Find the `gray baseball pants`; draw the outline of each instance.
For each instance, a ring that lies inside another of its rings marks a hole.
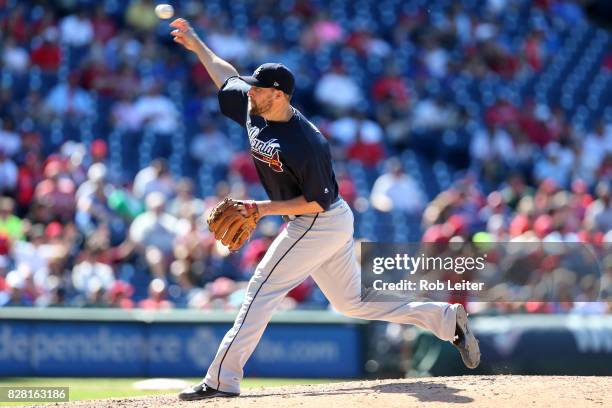
[[[360,266],[355,257],[353,237],[353,213],[344,200],[339,199],[327,211],[317,214],[303,215],[288,223],[287,228],[278,235],[257,267],[248,285],[244,300],[233,326],[224,337],[204,380],[206,386],[226,392],[239,393],[244,366],[258,343],[275,309],[287,293],[310,275],[336,310],[345,315],[361,319],[385,321],[404,324],[413,324],[431,331],[442,340],[452,340],[455,333],[456,307],[446,303],[434,302],[361,302]]]

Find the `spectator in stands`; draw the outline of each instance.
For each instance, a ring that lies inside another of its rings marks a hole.
[[[538,146],[532,143],[524,133],[518,126],[511,126],[505,129],[511,136],[514,147],[514,157],[511,157],[509,161],[512,167],[512,170],[526,174],[531,174],[533,170],[534,158],[537,154]]]
[[[130,309],[134,308],[134,301],[130,298],[133,296],[134,290],[133,286],[129,283],[118,280],[116,280],[111,288],[107,293],[109,306],[124,309]]]
[[[29,34],[28,26],[26,18],[27,18],[26,14],[27,10],[26,6],[22,4],[16,4],[14,7],[6,9],[6,17],[1,20],[0,30],[4,33],[7,33],[17,41],[22,43],[28,40]]]
[[[446,76],[450,58],[447,50],[443,47],[441,45],[435,36],[426,36],[423,42],[424,51],[422,57],[422,61],[428,72],[433,78],[441,78]]]
[[[94,28],[89,15],[85,7],[80,7],[76,12],[63,18],[60,24],[60,33],[61,41],[66,44],[73,47],[81,47],[89,45],[93,42],[94,36]]]
[[[19,45],[14,38],[9,36],[4,43],[4,49],[2,53],[2,65],[9,71],[15,74],[26,74],[30,64],[30,56],[25,48]]]
[[[6,248],[0,247],[0,292],[6,289],[6,282],[5,278],[7,274],[11,261],[8,256],[9,246],[5,244]],[[8,244],[8,239],[5,238],[5,240]]]
[[[509,134],[503,129],[490,126],[486,129],[480,129],[474,133],[470,142],[470,152],[473,169],[480,174],[484,188],[488,191],[497,187],[503,180],[508,169],[515,167],[515,163],[517,158],[513,141]]]
[[[113,287],[115,280],[114,272],[110,266],[99,261],[98,258],[101,253],[101,248],[96,247],[95,241],[88,241],[85,248],[81,253],[81,261],[75,265],[72,271],[72,283],[77,292],[87,298],[100,290],[107,291]]]
[[[258,231],[260,235],[256,238],[249,241],[246,246],[242,254],[240,261],[240,268],[245,278],[250,277],[254,272],[257,265],[262,259],[271,244],[278,233],[279,227],[273,220],[263,220],[258,226]]]
[[[537,72],[542,69],[545,57],[546,50],[543,43],[543,37],[541,32],[536,30],[528,34],[526,38],[524,43],[523,50],[524,56],[531,69]]]
[[[0,233],[6,234],[12,241],[22,239],[24,234],[24,224],[22,220],[15,215],[15,203],[13,199],[8,197],[0,197]]]
[[[193,185],[190,179],[184,178],[179,180],[176,187],[176,197],[168,204],[168,213],[180,219],[186,219],[190,218],[192,214],[198,215],[204,213],[204,203],[199,199],[194,196],[193,189]]]
[[[89,308],[104,308],[109,306],[106,294],[101,282],[95,279],[90,282],[87,293],[85,293],[86,297],[82,301],[82,306]]]
[[[502,94],[495,103],[486,110],[485,117],[486,124],[490,126],[511,126],[518,123],[521,115],[517,107],[507,98]]]
[[[250,153],[248,152],[242,152],[238,151],[233,157],[231,161],[229,166],[230,174],[238,175],[240,179],[250,185],[259,184],[259,177],[257,171]]]
[[[11,103],[14,99],[13,93],[12,89],[8,87],[4,88],[0,87],[0,118],[14,116],[18,108]]]
[[[412,116],[412,125],[413,129],[428,130],[442,130],[455,127],[459,119],[458,114],[454,108],[447,103],[446,99],[441,95],[431,98],[425,98],[416,103],[413,109]]]
[[[139,171],[134,179],[133,188],[134,196],[140,199],[144,199],[149,193],[156,192],[160,192],[168,199],[174,196],[175,190],[175,183],[170,174],[166,160],[162,158],[159,158],[152,161],[150,165]]]
[[[380,211],[386,212],[396,210],[412,213],[417,213],[425,207],[426,201],[426,196],[414,179],[404,172],[401,163],[398,159],[393,158],[388,160],[386,167],[386,172],[379,176],[373,185],[370,200],[374,208]]]
[[[356,108],[364,101],[361,89],[355,81],[345,73],[344,68],[341,64],[335,64],[331,71],[323,75],[319,80],[315,88],[315,99],[335,116]]]
[[[4,257],[9,256],[12,251],[11,250],[12,244],[10,236],[5,232],[0,232],[0,256]],[[7,263],[8,265],[8,261],[7,259]]]
[[[143,79],[138,74],[134,67],[127,62],[122,62],[119,66],[113,80],[114,82],[114,96],[117,98],[123,98],[126,94],[131,98],[144,87],[142,86]],[[135,45],[134,48],[138,48]]]
[[[151,192],[146,197],[146,203],[147,211],[135,218],[130,227],[129,232],[129,241],[135,245],[135,249],[141,254],[145,256],[147,262],[153,273],[157,276],[164,276],[173,252],[174,239],[176,238],[177,219],[173,216],[165,212],[166,198],[161,192]]]
[[[527,103],[523,110],[520,124],[521,128],[531,142],[543,147],[553,141],[551,132],[546,124],[551,116],[550,110],[547,105],[540,104],[536,105],[532,103]]]
[[[41,286],[48,277],[48,256],[50,248],[45,241],[45,233],[44,226],[40,224],[35,224],[28,230],[26,235],[29,240],[19,240],[12,243],[10,256],[17,268],[24,266],[33,273],[37,286]]]
[[[24,99],[24,103],[21,107],[21,117],[30,119],[36,127],[45,125],[49,117],[49,112],[46,111],[43,98],[38,90],[30,90]],[[39,143],[35,146],[39,151],[41,147],[40,138]],[[29,133],[34,135],[39,134],[36,130]]]
[[[485,225],[491,226],[490,220],[493,218],[493,222],[497,224],[495,229],[505,229],[509,223],[511,214],[509,208],[507,207],[502,194],[498,191],[493,191],[488,196],[486,206],[480,209],[478,216],[480,222]],[[491,232],[493,232],[490,228],[486,228]]]
[[[202,289],[195,285],[190,273],[188,262],[177,260],[171,264],[170,269],[172,277],[177,283],[169,287],[168,291],[177,307],[189,307],[195,299],[201,295]]]
[[[1,119],[0,138],[0,150],[4,151],[7,156],[12,157],[16,155],[19,151],[21,147],[21,139],[19,134],[15,131],[15,127],[14,122],[10,117],[5,117]]]
[[[105,8],[103,4],[97,4],[95,8],[94,14],[91,20],[92,25],[95,39],[104,43],[111,39],[116,33],[117,29],[116,25],[115,20],[106,14]]]
[[[35,221],[48,222],[55,220],[60,220],[66,223],[73,219],[75,207],[75,185],[73,181],[62,172],[62,165],[57,161],[52,161],[46,167],[44,171],[45,178],[38,184],[35,190],[33,202],[34,206],[32,215]]]
[[[75,218],[78,229],[86,236],[93,234],[99,225],[110,225],[120,221],[109,205],[109,198],[113,191],[112,186],[105,181],[106,176],[104,164],[98,163],[91,166],[88,172],[88,181],[82,184],[76,194],[77,200],[77,210]]]
[[[388,57],[392,50],[392,49],[389,43],[377,33],[369,28],[366,23],[358,23],[358,25],[348,37],[346,41],[346,46],[353,49],[362,57],[375,57],[384,58]]]
[[[365,112],[357,109],[351,112],[351,114],[341,117],[330,124],[329,130],[332,140],[344,147],[351,145],[355,143],[358,135],[360,135],[362,142],[376,144],[382,142],[383,136],[383,131],[379,124],[368,118]]]
[[[207,120],[202,127],[202,131],[195,136],[191,144],[190,153],[193,158],[202,163],[206,163],[215,166],[226,165],[232,158],[234,150],[227,137],[221,132],[216,124],[214,120]]]
[[[344,165],[338,163],[335,168],[336,179],[338,183],[339,189],[339,195],[353,208],[355,201],[357,198],[357,190],[354,182]]]
[[[110,98],[114,97],[117,90],[116,77],[117,77],[110,67],[105,63],[102,53],[83,57],[84,59],[80,64],[80,84],[82,88],[89,92],[93,91],[97,92],[97,96],[106,103]]]
[[[16,199],[20,214],[24,214],[31,204],[34,196],[34,192],[37,185],[43,178],[42,165],[40,160],[35,153],[29,152],[25,154],[23,163],[19,166],[15,194]]]
[[[100,163],[104,164],[108,157],[108,147],[106,142],[102,139],[94,139],[90,146],[90,153],[92,164]]]
[[[31,37],[41,36],[48,32],[47,30],[51,28],[57,29],[57,15],[60,14],[60,11],[54,8],[44,8],[42,11],[42,15],[38,15],[32,22],[33,23],[29,28],[31,31]]]
[[[0,146],[0,195],[4,194],[8,194],[14,192],[17,183],[18,169],[16,165],[7,155],[4,150]]]
[[[43,292],[45,288],[36,285],[34,279],[32,271],[25,265],[20,265],[17,267],[7,275],[7,280],[11,279],[13,274],[14,275],[19,277],[15,279],[18,280],[20,284],[20,290],[22,295],[24,299],[26,299],[28,304],[35,304],[38,298]]]
[[[43,72],[54,73],[58,70],[62,56],[61,51],[57,43],[58,33],[56,27],[48,27],[42,35],[42,42],[38,45],[33,47],[31,54],[31,59],[32,65],[38,66]]]
[[[485,129],[480,129],[475,132],[470,143],[470,152],[473,162],[480,164],[490,160],[495,161],[500,161],[508,165],[512,162],[515,155],[513,142],[510,136],[504,129],[493,126],[489,126]]]
[[[213,281],[206,284],[204,288],[205,291],[202,296],[195,297],[192,304],[199,308],[212,309],[229,310],[233,309],[238,305],[232,304],[232,302],[234,295],[238,294],[237,299],[242,299],[244,295],[243,290],[236,282],[229,278],[225,277],[218,277]]]
[[[373,141],[365,139],[360,129],[359,130],[354,141],[347,147],[346,154],[346,158],[349,160],[355,160],[361,162],[363,166],[370,168],[375,167],[384,158],[385,154],[382,141]]]
[[[513,173],[508,176],[506,183],[506,186],[501,189],[501,193],[505,203],[509,207],[513,210],[516,210],[520,201],[524,197],[528,197],[533,196],[534,192],[532,188],[526,184],[523,176],[519,173]]]
[[[60,83],[51,89],[45,100],[45,108],[54,115],[61,116],[65,116],[79,118],[93,113],[93,103],[89,94],[84,89],[79,86],[79,76],[73,72],[68,79],[68,84]]]
[[[159,21],[154,11],[155,5],[152,0],[132,0],[126,10],[125,17],[125,21],[132,27],[141,32],[150,32],[156,27]]]
[[[385,74],[378,79],[377,79],[372,88],[372,95],[375,101],[381,103],[389,101],[395,104],[400,104],[400,105],[408,103],[410,99],[410,91],[406,83],[406,81],[400,74],[399,68],[395,65],[390,65],[385,68]]]
[[[5,307],[32,306],[33,304],[32,299],[27,297],[27,294],[24,293],[25,282],[20,276],[13,271],[8,274],[6,280],[6,292],[0,292],[0,307],[4,306]]]
[[[573,155],[569,150],[556,143],[550,143],[545,149],[545,156],[537,162],[534,171],[535,179],[541,182],[545,179],[552,179],[560,186],[565,187],[569,186],[571,172],[574,160]]]
[[[600,181],[597,186],[596,191],[596,200],[592,202],[587,209],[585,216],[585,221],[587,228],[597,230],[595,231],[607,232],[612,230],[612,208],[611,201],[610,180]]]
[[[111,118],[113,124],[116,129],[124,130],[129,132],[133,132],[141,130],[142,126],[141,120],[135,109],[135,98],[132,90],[127,89],[119,93],[119,99],[112,105]]]
[[[58,279],[63,282],[67,281],[69,285],[71,268],[73,265],[73,260],[71,256],[75,251],[79,235],[73,222],[68,222],[64,224],[57,221],[53,221],[46,226],[44,232],[44,244],[45,254],[48,264],[48,277],[45,281],[37,280],[37,286],[47,291],[53,283],[53,279]]]
[[[344,29],[338,22],[331,18],[326,10],[319,10],[317,15],[314,17],[313,22],[309,25],[308,29],[303,32],[300,41],[302,46],[310,50],[316,50],[326,45],[336,43],[342,40],[344,36]]]
[[[81,185],[87,178],[87,169],[84,161],[86,152],[84,144],[68,140],[60,148],[60,153],[57,157],[57,159],[61,164],[65,174],[70,177],[76,186]]]
[[[591,176],[588,180],[592,180],[597,170],[602,164],[604,159],[607,154],[612,154],[612,132],[606,130],[606,124],[603,120],[598,122],[593,132],[591,132],[587,135],[582,144],[581,155],[580,159],[585,173]]]
[[[247,56],[252,46],[249,39],[239,35],[235,31],[231,29],[229,22],[222,22],[219,24],[215,24],[214,29],[210,30],[207,39],[207,43],[210,44],[211,49],[220,57],[226,60],[240,61]]]
[[[134,107],[134,114],[142,128],[147,128],[155,132],[165,134],[170,134],[176,131],[178,126],[178,113],[175,106],[170,99],[161,93],[160,85],[152,82],[145,84],[144,89],[146,93],[138,98],[135,102]]]
[[[173,255],[176,260],[182,262],[181,267],[186,267],[189,271],[191,277],[199,280],[205,272],[206,264],[215,241],[206,227],[202,225],[202,220],[198,214],[193,212],[188,214],[177,223],[177,234],[174,242]]]
[[[68,298],[67,294],[69,291],[67,288],[65,283],[53,275],[49,280],[46,290],[41,293],[36,299],[35,304],[38,307],[54,307],[73,306],[72,298]]]
[[[138,303],[138,307],[140,308],[152,310],[161,310],[170,309],[174,308],[174,304],[170,301],[166,299],[166,283],[161,279],[153,279],[149,285],[149,296],[143,300]]]
[[[111,185],[105,186],[107,175],[107,170],[106,166],[102,163],[93,163],[87,171],[87,177],[86,181],[81,184],[78,188],[76,192],[76,199],[79,200],[84,197],[90,197],[94,195],[100,184],[104,187],[111,188]]]

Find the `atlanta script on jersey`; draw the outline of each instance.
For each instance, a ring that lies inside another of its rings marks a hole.
[[[280,145],[276,139],[271,139],[265,142],[260,140],[255,137],[250,137],[251,152],[254,158],[262,162],[267,163],[270,168],[276,172],[283,172],[283,166],[279,156],[280,149]]]

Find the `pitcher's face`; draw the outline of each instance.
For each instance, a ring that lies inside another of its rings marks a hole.
[[[261,115],[266,113],[270,111],[272,107],[275,94],[276,90],[272,88],[264,88],[252,86],[251,87],[247,94],[248,96],[250,105],[249,110],[250,115]]]

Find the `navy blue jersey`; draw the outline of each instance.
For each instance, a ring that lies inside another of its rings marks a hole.
[[[271,200],[288,200],[303,195],[307,201],[315,201],[326,211],[338,196],[338,187],[332,165],[330,149],[327,141],[317,128],[296,109],[290,120],[285,122],[266,121],[263,117],[248,115],[248,100],[247,93],[250,86],[237,77],[230,77],[220,89],[218,95],[221,112],[247,129],[251,152],[261,181],[268,195]]]

